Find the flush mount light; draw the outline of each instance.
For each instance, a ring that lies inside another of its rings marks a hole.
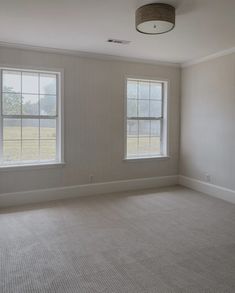
[[[174,28],[175,24],[175,8],[172,6],[167,4],[161,3],[152,3],[139,7],[136,12],[136,28],[138,32],[146,34],[162,34],[170,31]]]

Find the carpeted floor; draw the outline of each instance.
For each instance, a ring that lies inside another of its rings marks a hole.
[[[129,293],[212,292],[235,292],[235,205],[227,202],[179,187],[158,190],[89,197],[18,208],[0,210],[0,293],[54,292],[65,293],[69,292],[84,293],[102,292],[111,293]]]

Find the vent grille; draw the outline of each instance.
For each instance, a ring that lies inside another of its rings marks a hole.
[[[113,39],[108,39],[107,42],[112,43],[124,45],[126,45],[130,44],[130,41],[125,40]]]

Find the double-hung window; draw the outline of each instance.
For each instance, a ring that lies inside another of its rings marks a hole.
[[[29,70],[25,70],[10,68],[0,68],[1,87],[0,132],[0,166],[25,165],[37,165],[51,163],[60,163],[62,159],[61,144],[61,95],[60,91],[61,81],[60,73],[56,72]]]
[[[126,159],[162,157],[167,155],[167,82],[165,81],[152,80],[128,78],[127,80],[126,95],[126,138]]]

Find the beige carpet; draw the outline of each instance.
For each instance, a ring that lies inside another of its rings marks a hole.
[[[56,202],[24,208],[2,210],[0,216],[0,293],[59,292],[63,293],[72,292],[84,293],[93,292],[119,293],[196,292],[235,292],[235,205],[179,187],[155,191],[150,191],[90,197]]]

